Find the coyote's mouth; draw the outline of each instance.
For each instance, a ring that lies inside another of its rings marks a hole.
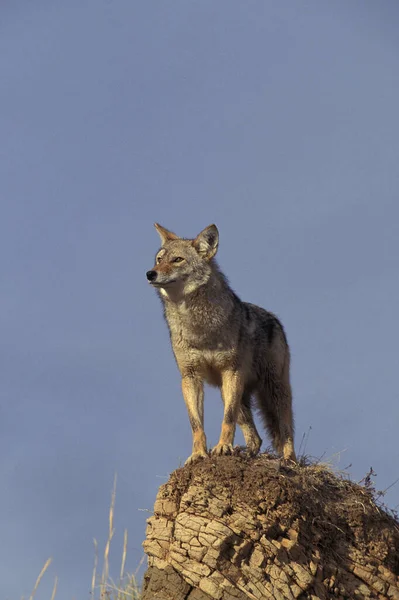
[[[153,281],[149,281],[149,284],[155,287],[166,287],[171,284],[175,283],[178,280],[174,279],[176,280],[172,280],[164,282]]]

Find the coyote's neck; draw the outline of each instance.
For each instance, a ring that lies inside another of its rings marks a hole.
[[[185,291],[179,294],[168,293],[161,296],[164,304],[166,318],[170,326],[176,320],[196,328],[209,327],[219,327],[225,323],[231,317],[235,304],[235,296],[228,284],[226,278],[219,272],[217,271],[212,273],[208,281],[190,292]]]

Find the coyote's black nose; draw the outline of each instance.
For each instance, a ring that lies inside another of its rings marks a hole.
[[[151,271],[147,271],[146,276],[148,280],[149,281],[153,281],[155,280],[157,276],[157,272],[153,270],[149,270]]]

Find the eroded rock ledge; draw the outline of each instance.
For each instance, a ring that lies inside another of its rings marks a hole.
[[[154,507],[154,515],[149,519],[144,549],[148,556],[148,569],[145,576],[143,600],[197,600],[330,599],[381,599],[399,600],[399,523],[376,505],[371,495],[365,488],[337,476],[322,466],[285,466],[266,454],[255,458],[236,456],[212,458],[175,470],[167,483],[160,487]]]

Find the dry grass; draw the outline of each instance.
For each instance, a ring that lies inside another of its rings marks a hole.
[[[92,582],[92,591],[91,589],[92,598],[96,598],[96,591],[98,588],[100,595],[100,600],[139,600],[141,594],[139,586],[136,579],[137,571],[141,566],[142,562],[134,574],[125,575],[125,567],[127,552],[128,535],[125,529],[120,572],[119,579],[116,583],[109,575],[109,554],[111,543],[114,533],[114,516],[116,493],[116,483],[117,479],[115,474],[114,484],[111,496],[111,501],[109,513],[109,527],[108,538],[105,545],[103,563],[103,570],[98,584],[96,586],[97,574],[98,554],[95,552],[95,558]],[[96,551],[98,547],[96,540],[94,541]]]
[[[125,573],[125,569],[127,553],[128,534],[126,529],[124,535],[121,563],[118,581],[114,581],[109,573],[109,558],[111,543],[115,532],[114,525],[114,517],[116,494],[116,485],[117,479],[115,474],[114,484],[111,495],[111,500],[109,512],[109,519],[108,535],[105,546],[103,556],[103,564],[100,576],[98,573],[98,544],[96,539],[94,539],[94,563],[91,584],[90,600],[139,600],[141,596],[140,587],[138,583],[137,574],[142,565],[144,560],[144,555],[135,573],[129,574]],[[43,577],[52,561],[50,557],[44,565],[36,581],[29,600],[33,600]],[[50,600],[55,600],[56,596],[58,581],[56,576]]]
[[[48,568],[52,561],[52,558],[49,558],[44,565],[36,581],[32,592],[30,596],[29,600],[33,600],[34,597],[39,586],[41,580],[44,574]],[[52,598],[53,600],[54,596],[57,584],[57,579],[56,579],[53,590]]]

